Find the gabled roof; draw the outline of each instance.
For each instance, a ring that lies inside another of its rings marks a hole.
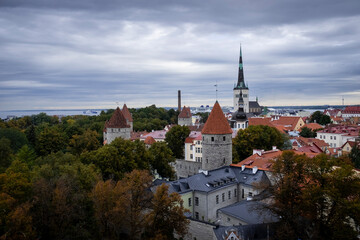
[[[184,106],[182,110],[178,116],[178,118],[191,118],[192,116],[191,112],[189,107]]]
[[[224,115],[222,110],[217,100],[206,122],[202,131],[202,134],[232,134],[232,130],[227,120]]]
[[[122,112],[124,116],[128,121],[129,122],[133,122],[133,119],[129,110],[128,109],[126,104],[124,104],[122,111]]]
[[[109,121],[105,123],[105,128],[130,128],[130,127],[127,123],[125,118],[122,112],[119,107],[117,107]]]
[[[282,116],[280,116],[278,120],[274,120],[273,123],[275,125],[282,125],[286,126],[289,130],[294,130],[294,129],[299,121],[303,119],[300,117]]]

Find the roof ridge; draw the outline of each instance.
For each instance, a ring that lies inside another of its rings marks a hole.
[[[218,102],[219,101],[216,101],[212,110],[207,120],[201,133],[204,134],[232,134],[233,132],[229,125],[228,121],[224,115],[224,114]]]

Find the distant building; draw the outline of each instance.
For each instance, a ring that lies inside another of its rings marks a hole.
[[[192,115],[189,107],[184,106],[182,110],[178,116],[178,125],[185,126],[191,126],[192,124]]]
[[[360,117],[360,106],[349,106],[345,108],[346,109],[342,111],[342,117],[345,118]]]
[[[127,121],[119,107],[117,107],[109,121],[106,121],[105,124],[103,132],[103,138],[104,144],[109,144],[116,138],[120,137],[124,139],[130,139],[130,135],[131,129],[130,125],[127,124]]]
[[[206,171],[216,169],[223,166],[229,166],[232,162],[232,134],[233,132],[218,102],[216,101],[212,110],[208,118],[202,131],[203,158],[202,165],[202,170]]]
[[[252,113],[257,115],[261,113],[263,108],[259,105],[257,97],[255,101],[249,101],[249,90],[248,86],[245,82],[244,77],[244,73],[242,55],[242,51],[240,46],[239,68],[238,66],[238,79],[236,85],[234,86],[233,93],[233,104],[234,110],[238,110],[239,108],[239,101],[240,95],[243,100],[242,105],[243,111],[246,113]]]
[[[337,148],[343,146],[346,142],[350,140],[354,140],[359,136],[360,126],[336,125],[329,125],[324,129],[317,132],[317,137],[315,138],[323,140],[330,145],[330,148]]]

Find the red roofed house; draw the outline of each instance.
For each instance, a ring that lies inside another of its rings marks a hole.
[[[126,119],[123,114],[119,107],[117,107],[109,121],[106,121],[105,124],[103,132],[103,136],[104,144],[109,144],[116,138],[121,137],[124,139],[130,139],[130,125],[128,125]]]
[[[360,117],[360,106],[349,106],[344,109],[346,110],[343,110],[342,115],[343,118]]]
[[[287,129],[288,130],[285,126],[276,124],[274,124],[273,119],[269,117],[262,118],[260,117],[252,117],[254,118],[249,118],[249,126],[254,125],[252,126],[259,125],[263,125],[276,128],[278,130],[282,133],[286,133]]]
[[[193,131],[188,135],[190,136],[185,139],[185,160],[188,161],[202,162],[202,135],[200,131]]]
[[[129,110],[128,109],[126,104],[124,104],[123,107],[122,112],[125,118],[128,125],[130,125],[131,131],[133,131],[133,119],[131,114]]]
[[[232,162],[232,134],[233,132],[217,100],[206,122],[202,131],[202,143],[203,149],[202,170],[206,171],[218,168],[224,166],[229,166]]]
[[[352,148],[354,148],[356,145],[357,143],[357,147],[360,148],[360,142],[358,141],[359,142],[353,141],[348,141],[341,147],[342,149],[342,153],[345,154],[349,154],[351,152]]]
[[[342,115],[341,109],[326,109],[325,111],[324,109],[324,114],[325,114],[331,117],[341,117]]]
[[[330,148],[337,148],[342,146],[349,140],[355,140],[355,138],[359,136],[360,126],[352,125],[354,126],[348,125],[329,125],[324,129],[317,132],[317,137],[315,138],[323,140],[330,145]]]
[[[182,110],[178,116],[178,125],[185,126],[183,125],[187,126],[191,126],[192,124],[192,115],[189,107],[184,106]]]
[[[306,124],[305,123],[301,117],[293,116],[280,116],[277,120],[273,120],[272,123],[273,124],[276,126],[282,126],[288,130],[291,131],[299,131],[301,127],[302,127]]]

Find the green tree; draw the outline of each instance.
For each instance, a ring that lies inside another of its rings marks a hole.
[[[113,239],[125,238],[132,239],[139,239],[145,227],[145,218],[147,210],[151,205],[151,192],[148,191],[153,180],[147,171],[134,170],[130,173],[125,174],[124,178],[116,183],[111,180],[103,181],[98,182],[92,192],[92,197],[94,202],[95,214],[98,223],[100,227],[101,234],[106,237]]]
[[[325,155],[319,155],[311,159],[303,155],[297,155],[292,152],[284,152],[281,157],[274,162],[273,167],[273,184],[270,189],[273,199],[272,204],[268,207],[281,218],[276,233],[276,239],[356,239],[359,233],[360,217],[359,213],[360,211],[360,178],[349,163],[343,160],[333,159]]]
[[[157,188],[152,201],[152,207],[147,217],[147,236],[155,239],[155,237],[161,237],[164,239],[174,239],[174,233],[178,234],[180,237],[184,237],[187,232],[189,222],[190,221],[186,219],[185,214],[186,210],[183,208],[182,203],[183,202],[179,194],[174,192],[169,194],[167,185],[163,184]]]
[[[234,163],[238,162],[248,157],[252,154],[253,149],[261,149],[268,150],[272,149],[272,146],[276,146],[281,149],[284,143],[284,139],[281,133],[275,128],[267,126],[261,125],[254,126],[250,126],[246,129],[238,131],[237,136],[233,140],[233,151],[234,153],[233,158]]]
[[[43,155],[43,156],[51,153],[59,151],[64,150],[67,145],[67,137],[56,128],[54,127],[50,127],[52,128],[45,128],[39,135],[36,148],[39,155]]]
[[[96,131],[88,130],[86,130],[83,134],[79,135],[73,135],[69,142],[70,148],[72,153],[79,155],[83,152],[86,151],[90,151],[98,149],[100,146],[100,144],[98,140],[98,135]]]
[[[313,122],[320,123],[318,124],[325,125],[331,123],[331,119],[328,115],[324,114],[320,111],[315,111],[311,116],[310,121]]]
[[[153,144],[152,144],[149,150],[149,151],[151,155],[151,160],[150,162],[153,169],[156,169],[160,176],[168,178],[172,178],[174,175],[174,171],[172,167],[171,168],[170,163],[174,161],[175,159],[173,156],[171,151],[167,145],[163,142],[157,142]]]
[[[4,129],[0,129],[0,138],[4,137],[10,140],[11,142],[11,148],[14,154],[15,153],[24,145],[29,143],[28,142],[25,134],[22,132],[16,129],[8,128]]]
[[[36,141],[37,141],[35,125],[33,125],[33,124],[29,126],[25,131],[26,136],[29,142],[32,146],[33,147],[37,146],[36,145]]]
[[[0,140],[0,173],[5,171],[7,167],[9,167],[11,163],[12,159],[12,153],[11,144],[10,140],[4,137],[3,136]]]
[[[190,132],[190,129],[186,126],[181,126],[177,125],[173,127],[166,133],[166,137],[165,140],[171,150],[172,151],[175,158],[182,159],[184,158],[184,153],[185,139],[189,136]]]
[[[16,156],[18,160],[19,160],[24,163],[25,163],[29,166],[33,166],[36,158],[37,158],[37,156],[34,150],[27,145],[24,145],[18,152]]]
[[[305,127],[304,126],[301,130],[299,135],[306,138],[315,138],[317,134],[309,128]]]
[[[139,141],[135,141],[125,140],[121,138],[117,138],[110,144],[102,147],[94,151],[87,153],[83,153],[81,156],[83,162],[89,162],[93,163],[101,170],[102,174],[104,180],[111,179],[116,181],[121,179],[124,175],[124,173],[128,173],[135,169],[150,169],[150,154],[146,151],[145,144]]]
[[[89,195],[99,178],[99,173],[93,164],[86,165],[77,160],[70,153],[64,154],[60,152],[55,154],[51,154],[41,158],[42,165],[35,169],[35,173],[33,189],[34,194],[32,212],[34,226],[42,239],[89,239],[96,235],[97,233],[93,215],[92,202]]]

